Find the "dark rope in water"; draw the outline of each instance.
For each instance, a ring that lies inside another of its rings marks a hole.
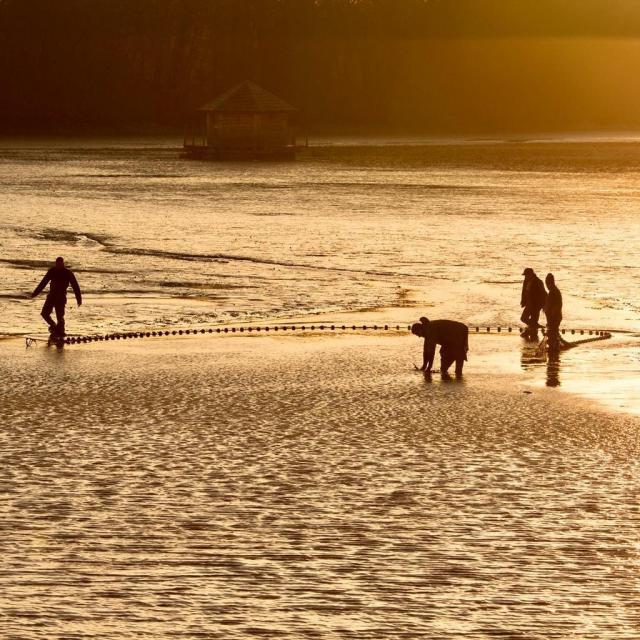
[[[345,324],[333,324],[290,324],[261,326],[217,327],[194,329],[153,330],[149,331],[117,332],[98,335],[64,337],[64,344],[75,344],[115,340],[138,339],[156,337],[174,337],[210,334],[226,335],[231,334],[248,334],[292,332],[300,331],[305,332],[327,331],[331,332],[372,331],[395,332],[410,332],[411,325],[397,324],[393,325],[389,324],[380,325],[376,324],[349,325]],[[611,332],[598,329],[562,329],[560,334],[583,335],[588,335],[593,337],[571,343],[577,344],[610,338]],[[525,330],[521,327],[503,326],[491,327],[474,326],[469,329],[470,334],[480,334],[503,333],[521,335]]]

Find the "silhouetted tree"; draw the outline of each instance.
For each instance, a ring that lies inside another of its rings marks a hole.
[[[600,126],[626,127],[640,125],[640,88],[635,87],[635,43],[628,37],[640,34],[640,13],[634,0],[336,0],[0,0],[0,128],[113,127],[146,123],[177,127],[194,108],[243,79],[252,79],[301,108],[304,118],[313,125],[422,128],[434,131],[524,129]]]

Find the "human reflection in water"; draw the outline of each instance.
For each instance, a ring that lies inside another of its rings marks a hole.
[[[539,344],[523,343],[521,357],[521,365],[524,370],[531,371],[539,370],[544,364],[546,367],[546,385],[550,387],[556,387],[560,386],[560,374],[561,362],[560,355],[562,348],[558,342],[551,343],[546,336]]]
[[[441,345],[440,353],[441,361],[441,374],[444,379],[449,378],[448,369],[455,360],[455,372],[456,378],[461,379],[464,362],[467,358],[468,346],[468,327],[462,323],[450,320],[438,320],[430,321],[426,317],[421,317],[420,322],[414,323],[411,327],[411,331],[414,335],[424,338],[423,363],[420,368],[426,376],[430,376],[437,344]]]
[[[560,387],[560,368],[561,364],[560,357],[560,349],[557,343],[553,345],[550,344],[547,353],[546,376],[546,386],[551,387]]]

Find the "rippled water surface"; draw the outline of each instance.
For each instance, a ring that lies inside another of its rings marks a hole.
[[[0,309],[5,333],[29,332],[39,325],[38,304],[24,300],[53,259],[61,253],[77,271],[88,301],[80,311],[70,310],[70,326],[81,332],[226,321],[233,318],[268,318],[323,311],[355,310],[409,303],[472,322],[513,323],[519,318],[519,290],[523,266],[532,266],[542,275],[552,270],[565,297],[565,319],[581,326],[640,327],[637,292],[640,276],[637,247],[640,243],[640,143],[581,144],[352,147],[321,147],[302,153],[297,163],[203,163],[180,160],[175,141],[92,140],[51,142],[36,139],[28,141],[0,141]]]
[[[171,140],[16,141],[0,143],[0,335],[0,393],[0,638],[27,640],[211,638],[417,638],[636,639],[640,637],[640,416],[638,328],[640,145],[636,143],[359,147],[330,145],[308,150],[291,164],[218,164],[181,161]],[[563,293],[567,326],[625,329],[630,332],[546,358],[514,334],[473,335],[464,381],[427,380],[413,369],[422,345],[407,334],[332,336],[313,334],[168,338],[25,349],[18,335],[42,330],[38,303],[26,299],[56,254],[72,263],[86,295],[80,310],[69,304],[68,330],[78,333],[261,320],[262,325],[294,316],[406,322],[424,313],[484,325],[517,323],[522,266],[554,272]]]
[[[0,584],[0,621],[6,638],[251,638],[637,638],[640,633],[639,423],[635,418],[600,414],[579,403],[559,400],[548,391],[515,384],[509,371],[486,373],[496,346],[475,337],[466,382],[427,381],[409,367],[414,345],[403,338],[362,338],[208,338],[94,346],[59,351],[6,345],[0,368],[4,382],[0,407],[2,472]]]

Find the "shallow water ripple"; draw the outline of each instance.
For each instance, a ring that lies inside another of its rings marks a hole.
[[[476,374],[462,383],[426,382],[406,368],[406,341],[242,339],[205,340],[182,347],[101,345],[62,352],[8,348],[0,366],[5,381],[0,409],[1,502],[0,625],[6,638],[493,638],[637,638],[640,634],[640,524],[637,458],[640,448],[638,421],[550,400],[544,393],[525,395],[505,383],[503,392],[490,388],[495,382]]]

